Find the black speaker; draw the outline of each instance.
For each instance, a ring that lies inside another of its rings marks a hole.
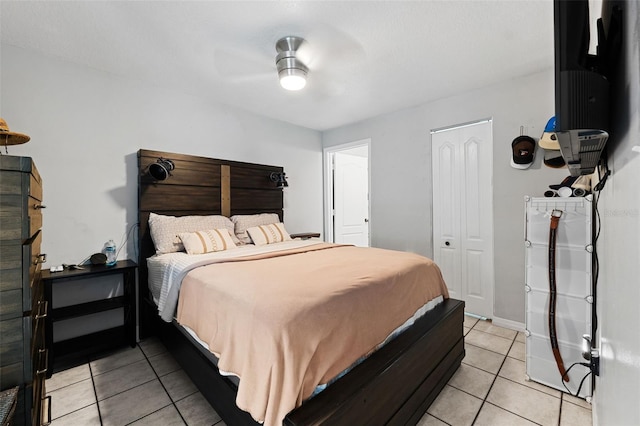
[[[96,253],[92,255],[91,254],[90,261],[92,265],[105,265],[106,263],[107,257],[105,254],[101,253]]]

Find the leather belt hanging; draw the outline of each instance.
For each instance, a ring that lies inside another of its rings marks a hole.
[[[551,214],[549,240],[549,276],[550,294],[548,319],[549,321],[549,333],[552,351],[559,371],[564,381],[569,382],[560,352],[557,339],[555,314],[556,312],[556,283],[555,264],[556,258],[555,254],[556,248],[556,237],[558,225],[563,212],[560,210],[554,209]]]

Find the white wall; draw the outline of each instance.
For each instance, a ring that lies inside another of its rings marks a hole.
[[[520,126],[525,126],[526,133],[535,138],[540,136],[548,119],[554,114],[554,89],[553,70],[548,71],[448,98],[329,131],[323,133],[323,147],[331,146],[371,137],[371,240],[373,246],[411,251],[432,257],[432,191],[430,130],[493,117],[494,157],[493,185],[494,197],[495,317],[524,324],[524,250],[523,237],[524,195],[542,196],[549,184],[559,183],[569,173],[565,170],[554,170],[542,165],[543,152],[539,149],[534,165],[528,170],[517,170],[510,167],[511,142],[520,132]]]
[[[20,146],[9,147],[9,155],[32,156],[43,177],[45,199],[43,249],[49,256],[46,266],[79,262],[92,253],[100,251],[107,240],[113,238],[118,244],[126,230],[137,222],[137,152],[140,148],[283,166],[290,183],[284,195],[286,225],[289,232],[322,231],[322,153],[320,133],[247,113],[222,105],[209,103],[200,98],[122,78],[83,66],[3,44],[1,52],[1,97],[0,114],[13,130],[29,134],[32,141]],[[118,258],[135,258],[134,245],[131,241]]]
[[[638,278],[640,261],[640,193],[638,186],[640,179],[640,153],[631,151],[633,146],[640,146],[640,3],[631,0],[606,3],[620,4],[623,8],[624,24],[623,55],[613,92],[612,131],[606,147],[610,155],[609,163],[612,173],[603,191],[599,204],[602,220],[601,236],[598,248],[601,270],[598,286],[598,312],[601,354],[601,375],[596,381],[594,414],[598,425],[640,425],[640,325],[640,282]]]

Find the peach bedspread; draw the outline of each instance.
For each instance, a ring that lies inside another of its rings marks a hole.
[[[323,243],[316,245],[279,252],[234,259],[197,268],[189,272],[182,282],[177,315],[178,322],[191,328],[219,359],[218,369],[240,376],[236,404],[266,426],[281,425],[284,416],[310,396],[317,385],[325,383],[380,344],[397,327],[403,323],[427,302],[441,295],[449,296],[439,268],[429,259],[416,254],[372,248],[364,248]]]

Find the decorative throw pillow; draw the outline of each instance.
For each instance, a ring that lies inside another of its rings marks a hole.
[[[162,215],[150,213],[149,222],[150,233],[156,249],[156,254],[160,254],[184,251],[184,246],[177,234],[212,229],[227,229],[236,243],[234,232],[234,225],[229,218],[219,215],[195,216],[182,216],[178,217]]]
[[[224,228],[222,229],[216,229],[200,231],[197,231],[193,233],[182,233],[178,234],[188,254],[200,254],[226,250],[237,247],[233,241],[228,230]]]
[[[261,213],[263,214],[247,215],[235,215],[230,218],[234,224],[235,228],[235,235],[243,244],[251,244],[251,239],[247,233],[248,228],[281,222],[278,214],[272,213]]]
[[[247,232],[254,244],[258,246],[290,240],[292,239],[285,229],[283,223],[276,223],[272,224],[262,225],[247,229]]]

